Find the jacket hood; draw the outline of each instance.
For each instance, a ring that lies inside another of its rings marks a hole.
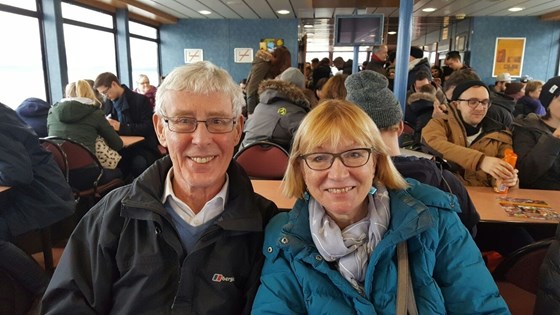
[[[51,106],[46,102],[38,98],[27,98],[17,107],[16,111],[19,116],[28,117],[46,117]]]
[[[95,111],[100,109],[98,107],[93,105],[94,103],[92,100],[84,98],[67,98],[62,100],[53,106],[52,112],[58,115],[60,121],[64,123],[71,123],[76,122],[81,120]]]
[[[422,100],[428,101],[433,103],[436,99],[435,95],[429,93],[423,92],[415,92],[411,94],[410,95],[407,102],[409,104],[410,104],[417,101]]]
[[[538,115],[534,113],[531,113],[523,117],[523,116],[514,119],[514,126],[528,129],[547,130],[547,129],[542,120]]]
[[[259,90],[258,90],[260,102],[264,104],[270,104],[275,102],[281,99],[286,100],[290,102],[303,108],[310,108],[310,103],[303,91],[291,83],[279,80],[264,80],[259,86]]]

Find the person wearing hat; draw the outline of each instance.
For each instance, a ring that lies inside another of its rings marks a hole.
[[[423,71],[429,73],[429,81],[432,82],[431,68],[428,59],[424,57],[424,52],[420,47],[412,46],[410,50],[409,65],[408,70],[409,68],[407,83],[407,88],[414,84],[418,72]]]
[[[403,155],[399,146],[399,137],[404,131],[403,114],[399,103],[394,95],[388,88],[388,79],[383,75],[367,70],[349,76],[345,84],[347,91],[347,100],[359,106],[373,119],[380,131],[383,141],[387,147],[393,162],[398,171],[405,177],[413,178],[421,182],[438,188],[444,191],[450,192],[457,196],[462,211],[458,215],[465,227],[474,235],[476,231],[476,225],[479,221],[479,216],[475,207],[463,184],[454,174],[442,168],[431,159],[414,157],[415,152],[410,151],[408,156]]]
[[[518,181],[517,172],[511,165],[501,159],[504,155],[504,150],[512,148],[512,141],[511,132],[501,124],[487,115],[488,109],[491,105],[488,87],[482,81],[466,81],[457,85],[453,91],[452,97],[447,116],[434,118],[422,129],[422,141],[427,146],[428,150],[454,164],[455,174],[461,178],[466,185],[475,186],[493,186],[496,180],[501,180],[508,187],[516,186]]]
[[[280,74],[277,79],[263,81],[259,87],[259,103],[256,107],[252,115],[248,118],[245,128],[245,136],[241,145],[241,148],[245,147],[254,142],[266,140],[280,145],[289,152],[293,136],[303,118],[310,111],[310,103],[303,90],[305,87],[305,78],[302,72],[296,68],[290,67]]]
[[[495,85],[490,87],[490,89],[495,91],[496,92],[501,93],[505,92],[506,88],[506,84],[511,83],[511,75],[508,73],[500,73],[496,78]]]
[[[514,150],[518,156],[517,167],[519,171],[520,187],[534,189],[560,190],[560,76],[551,78],[542,87],[539,99],[545,109],[545,116],[540,116],[534,113],[531,113],[524,117],[516,118],[514,122],[513,135],[513,142]]]
[[[41,99],[37,98],[27,98],[17,107],[16,112],[20,119],[24,121],[28,125],[33,128],[38,137],[47,137],[48,135],[47,120],[48,112],[51,107],[48,103]]]

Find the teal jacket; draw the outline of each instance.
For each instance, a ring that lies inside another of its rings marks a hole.
[[[78,142],[86,146],[91,152],[95,153],[95,142],[98,135],[104,138],[108,146],[117,151],[123,147],[123,143],[118,133],[114,130],[105,117],[104,112],[99,108],[87,103],[92,101],[85,98],[71,98],[62,100],[50,109],[47,119],[48,135],[68,138]]]
[[[261,278],[261,284],[253,306],[253,314],[396,314],[397,270],[396,247],[399,242],[407,240],[409,260],[414,291],[419,314],[509,314],[508,308],[499,294],[497,287],[485,265],[477,247],[455,212],[459,210],[456,197],[410,179],[410,186],[407,190],[389,191],[391,215],[389,229],[370,256],[366,274],[364,297],[360,295],[338,271],[322,258],[315,246],[310,233],[307,201],[299,200],[291,212],[278,214],[267,226],[263,251],[266,259]]]

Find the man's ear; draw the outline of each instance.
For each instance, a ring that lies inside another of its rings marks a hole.
[[[244,128],[244,116],[240,115],[237,122],[235,126],[235,130],[236,134],[235,139],[234,141],[235,145],[239,144]]]
[[[401,120],[398,125],[397,134],[399,136],[403,133],[404,129],[404,122]]]
[[[166,135],[165,124],[162,119],[161,117],[154,113],[152,117],[154,128],[159,142],[162,146],[167,147],[166,142]]]

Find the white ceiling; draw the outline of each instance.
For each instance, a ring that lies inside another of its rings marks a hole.
[[[346,1],[280,0],[137,0],[137,1],[167,13],[178,18],[213,19],[242,19],[311,18],[331,18],[337,14],[355,14],[382,13],[389,17],[398,17],[398,7],[365,7],[369,3],[375,3],[375,1]],[[477,0],[473,1],[463,0],[416,0],[414,6],[414,16],[454,16],[460,14],[468,16],[517,16],[542,15],[556,11],[560,11],[560,1],[556,0]],[[510,12],[506,10],[511,7],[521,7],[525,10],[518,12]],[[429,13],[420,11],[427,7],[437,8],[435,12]],[[290,14],[282,15],[276,12],[283,9],[290,10]],[[208,15],[199,14],[199,10],[207,10],[213,12]],[[344,4],[337,7],[328,7],[329,3],[335,4],[340,3]],[[400,3],[396,1],[377,1],[388,3]],[[348,5],[352,5],[352,7],[341,8]],[[360,6],[360,2],[366,5]]]
[[[383,13],[386,19],[386,31],[398,29],[399,0],[126,0],[120,0],[130,6],[137,3],[165,14],[180,19],[291,19],[296,18],[301,19],[300,36],[308,32],[308,42],[332,42],[333,24],[333,16],[340,15]],[[415,0],[413,10],[413,30],[412,39],[414,40],[417,34],[425,34],[440,28],[446,16],[452,19],[474,16],[540,16],[544,18],[560,20],[560,0]],[[512,7],[522,7],[523,11],[515,12],[507,11]],[[302,28],[303,24],[313,24],[314,28],[306,29]],[[427,8],[436,8],[434,12],[428,13],[421,10]],[[206,16],[198,12],[202,10],[206,10],[212,12]],[[278,13],[279,10],[289,10],[288,14],[283,15]],[[385,7],[372,6],[381,4]]]

